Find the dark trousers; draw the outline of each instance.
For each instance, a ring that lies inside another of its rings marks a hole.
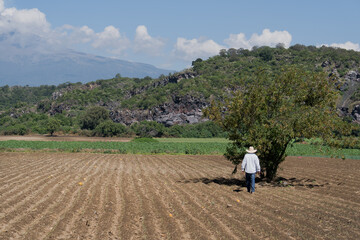
[[[246,173],[246,182],[247,190],[248,192],[252,191],[250,192],[255,192],[255,173]]]

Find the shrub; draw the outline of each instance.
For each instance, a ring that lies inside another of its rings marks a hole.
[[[143,122],[136,123],[131,126],[131,128],[135,133],[137,136],[144,137],[160,137],[164,135],[165,131],[165,127],[161,124],[154,121],[141,121]]]
[[[118,136],[126,132],[126,127],[123,125],[119,123],[114,123],[112,120],[108,120],[101,123],[96,127],[94,131],[95,135],[105,137],[109,137]]]
[[[4,129],[2,133],[4,135],[24,135],[28,133],[28,130],[25,125],[21,124],[17,124],[19,125],[10,126]]]
[[[0,126],[7,125],[15,125],[13,124],[15,121],[12,117],[8,116],[3,116],[5,117],[1,117],[0,120]]]
[[[195,138],[203,138],[222,137],[226,137],[226,132],[223,131],[220,126],[211,121],[189,125],[175,125],[167,129],[167,130],[166,134],[171,137]]]
[[[183,125],[174,125],[166,129],[166,136],[171,137],[182,137],[183,131],[184,133],[185,126]]]
[[[85,112],[80,118],[80,125],[81,129],[87,129],[92,130],[94,129],[102,122],[109,119],[109,115],[108,111],[104,108],[99,106],[94,106],[96,107],[92,107]]]

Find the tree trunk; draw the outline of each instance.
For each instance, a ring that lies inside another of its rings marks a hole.
[[[270,182],[274,180],[276,176],[277,172],[278,164],[275,164],[275,163],[271,166],[267,166],[266,169],[266,178],[268,182]]]
[[[266,178],[268,182],[269,182],[273,181],[276,177],[279,164],[284,160],[284,156],[283,155],[275,158],[274,156],[270,157],[266,159],[265,169],[266,173]]]
[[[279,164],[285,160],[285,155],[286,149],[291,139],[287,141],[287,142],[285,145],[277,148],[273,149],[269,155],[264,159],[266,164],[265,163],[266,177],[267,181],[269,181],[269,182],[274,180],[277,174],[277,171]],[[276,146],[276,144],[273,144],[273,146]]]

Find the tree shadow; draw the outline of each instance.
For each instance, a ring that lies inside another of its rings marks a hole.
[[[299,179],[295,178],[289,178],[279,177],[274,180],[275,181],[269,182],[264,181],[258,184],[263,186],[280,187],[299,187],[312,188],[323,187],[330,184],[328,182],[324,183],[321,184],[316,182],[316,179],[302,178]]]
[[[220,185],[235,186],[233,185],[240,186],[246,186],[246,184],[245,180],[234,178],[230,178],[219,177],[215,178],[198,178],[186,180],[177,181],[183,183],[198,183],[200,182],[206,184],[215,183]]]
[[[256,178],[255,181],[259,186],[268,187],[300,187],[309,188],[324,187],[330,183],[320,184],[316,183],[316,179],[301,178],[303,179],[291,178],[288,179],[283,177],[278,177],[273,181],[269,182],[264,179]],[[244,179],[232,178],[217,177],[213,178],[199,178],[180,180],[176,182],[181,183],[199,183],[208,184],[213,183],[221,185],[230,186],[234,186],[238,187],[232,191],[238,192],[243,191],[242,187],[246,189],[246,180]]]

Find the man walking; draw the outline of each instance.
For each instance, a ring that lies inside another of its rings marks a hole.
[[[259,159],[257,155],[255,153],[257,150],[253,148],[255,147],[250,146],[245,155],[241,165],[242,171],[243,172],[245,172],[246,178],[247,191],[251,193],[255,192],[255,177],[256,171],[259,175],[260,173],[260,168]]]

